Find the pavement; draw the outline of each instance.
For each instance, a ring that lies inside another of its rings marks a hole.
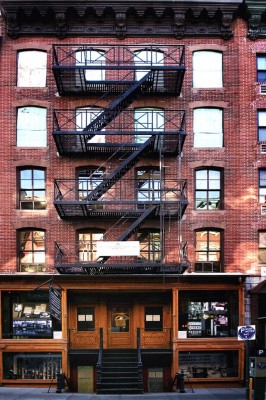
[[[0,399],[7,400],[84,400],[159,400],[246,400],[246,388],[212,388],[206,389],[196,388],[192,390],[191,388],[186,388],[184,393],[175,392],[167,393],[169,392],[161,393],[147,393],[139,395],[101,395],[86,393],[73,393],[65,391],[61,393],[57,393],[55,388],[30,388],[0,387]]]

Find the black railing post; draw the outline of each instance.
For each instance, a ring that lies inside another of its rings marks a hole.
[[[142,368],[141,351],[141,345],[140,332],[140,328],[137,328],[137,345],[138,363],[138,383],[140,388],[142,388],[143,383],[142,374]]]
[[[99,348],[99,352],[97,364],[96,368],[97,372],[97,388],[100,388],[102,381],[102,373],[101,375],[102,369],[102,362],[103,344],[103,328],[100,328]]]

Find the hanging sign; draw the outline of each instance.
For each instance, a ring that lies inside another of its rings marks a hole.
[[[238,326],[238,340],[255,340],[256,338],[256,330],[255,325],[247,325],[245,326]]]
[[[101,241],[97,242],[97,257],[108,256],[139,256],[140,254],[140,245],[139,241]]]
[[[59,291],[54,288],[54,286],[50,285],[49,290],[49,296],[50,312],[51,316],[55,318],[59,321],[61,321],[61,294]]]

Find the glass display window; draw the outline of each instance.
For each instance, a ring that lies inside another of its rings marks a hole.
[[[180,291],[179,304],[179,338],[212,337],[223,337],[236,336],[237,332],[238,314],[237,291],[185,291],[187,292]]]

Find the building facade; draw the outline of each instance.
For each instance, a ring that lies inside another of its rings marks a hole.
[[[50,386],[62,374],[71,390],[78,392],[117,393],[136,393],[171,390],[174,375],[182,370],[192,385],[242,385],[245,379],[245,344],[237,336],[238,326],[256,324],[257,336],[252,349],[265,348],[266,186],[266,1],[152,1],[75,1],[49,0],[42,4],[37,1],[3,0],[1,6],[1,146],[1,207],[0,266],[1,280],[0,383],[11,386]]]

